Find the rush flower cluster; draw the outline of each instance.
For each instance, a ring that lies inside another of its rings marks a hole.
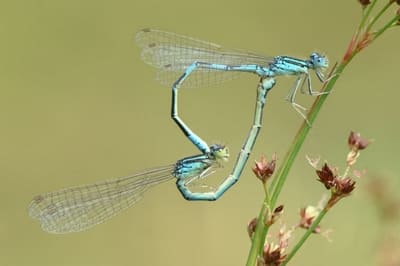
[[[252,169],[255,175],[265,184],[270,177],[271,177],[275,170],[277,158],[276,154],[273,154],[272,157],[271,161],[268,161],[266,157],[262,154],[260,161],[256,161],[255,164]]]
[[[325,188],[331,191],[331,197],[328,202],[327,207],[328,208],[332,207],[335,204],[341,199],[351,194],[355,187],[356,182],[352,178],[347,175],[351,166],[353,166],[360,154],[360,151],[365,149],[369,145],[370,141],[362,138],[360,134],[355,132],[351,131],[347,141],[350,150],[347,156],[346,163],[347,161],[347,168],[344,175],[342,176],[339,175],[336,168],[330,167],[326,162],[321,169],[317,169],[316,172],[318,179],[317,180],[323,184]]]

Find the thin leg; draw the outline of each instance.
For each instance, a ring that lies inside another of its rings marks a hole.
[[[292,87],[289,91],[287,96],[286,99],[288,101],[292,104],[295,103],[295,99],[298,89],[304,85],[299,86],[301,85],[299,84],[304,84],[304,75],[298,75],[295,81],[293,86]],[[304,106],[302,109],[306,110],[305,109]]]
[[[309,95],[314,96],[319,96],[327,93],[328,92],[324,92],[314,91],[312,88],[311,78],[309,73],[307,72],[297,77],[293,87],[292,88],[289,92],[288,96],[286,98],[291,104],[294,109],[301,115],[304,120],[306,120],[307,124],[311,126],[308,120],[307,119],[306,114],[304,113],[307,109],[301,105],[295,102],[295,98],[298,90],[300,87],[301,92],[304,93],[304,89],[303,89],[305,82],[307,82],[308,92]],[[316,71],[318,79],[322,82],[325,82],[324,77],[323,79],[322,73]]]
[[[297,77],[293,86],[290,90],[286,98],[287,101],[291,104],[295,111],[299,113],[302,117],[302,118],[308,122],[304,113],[307,109],[301,105],[295,102],[295,98],[298,90],[300,88],[301,92],[304,85],[306,78],[307,80],[308,73],[306,74],[300,75]]]
[[[180,191],[185,199],[190,200],[207,200],[211,201],[216,200],[223,195],[225,191],[226,191],[237,182],[244,168],[255,143],[257,137],[262,125],[262,121],[263,109],[266,101],[266,97],[270,89],[272,89],[276,82],[272,77],[267,79],[261,79],[258,86],[256,107],[255,109],[253,125],[251,127],[247,138],[238,156],[233,169],[230,175],[222,182],[220,186],[213,191],[204,193],[196,192],[192,192],[187,186],[185,179],[179,179],[177,182],[177,186]]]
[[[312,88],[310,75],[308,73],[307,78],[308,90],[308,94],[313,96],[317,96],[325,94],[327,94],[327,92],[314,91]],[[320,72],[316,72],[317,74],[318,79],[323,83],[326,81]]]

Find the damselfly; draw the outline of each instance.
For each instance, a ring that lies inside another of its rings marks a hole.
[[[137,33],[135,38],[137,43],[142,50],[141,56],[144,62],[158,69],[157,78],[163,85],[172,86],[172,90],[177,90],[181,87],[196,87],[205,86],[218,83],[238,77],[238,73],[252,73],[257,75],[262,79],[284,75],[292,75],[297,77],[293,86],[290,90],[286,99],[290,102],[294,109],[300,113],[305,120],[306,116],[302,112],[305,108],[295,102],[295,98],[299,88],[303,93],[304,83],[307,83],[307,92],[311,95],[319,95],[323,93],[312,90],[311,79],[309,69],[314,70],[318,78],[321,82],[325,82],[324,71],[328,66],[328,59],[319,53],[315,52],[311,53],[308,59],[300,59],[288,56],[281,56],[269,57],[253,53],[236,50],[228,50],[217,44],[173,33],[155,29],[143,29]]]
[[[85,230],[110,218],[127,208],[131,206],[141,199],[144,192],[156,185],[175,178],[177,186],[181,193],[186,197],[194,193],[189,187],[197,180],[206,177],[221,166],[221,162],[226,161],[229,156],[228,149],[224,146],[215,144],[211,145],[209,153],[186,157],[169,166],[160,167],[151,169],[129,176],[111,179],[93,184],[85,185],[62,189],[54,192],[42,194],[34,197],[28,208],[28,212],[31,217],[38,220],[44,230],[50,233],[65,233],[76,232]]]

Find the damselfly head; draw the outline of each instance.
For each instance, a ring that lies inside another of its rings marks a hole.
[[[219,160],[228,161],[229,157],[229,150],[226,146],[218,144],[214,144],[210,146],[210,152],[213,157],[217,160]]]
[[[310,56],[310,62],[315,70],[323,70],[329,67],[329,61],[327,57],[326,56],[316,52],[313,52]]]

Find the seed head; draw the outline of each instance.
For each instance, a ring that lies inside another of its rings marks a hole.
[[[252,169],[255,175],[264,183],[266,183],[269,178],[271,177],[274,172],[276,166],[276,162],[277,158],[276,154],[273,154],[272,157],[271,161],[267,161],[266,157],[263,155],[261,156],[260,161],[256,161],[255,164]]]

